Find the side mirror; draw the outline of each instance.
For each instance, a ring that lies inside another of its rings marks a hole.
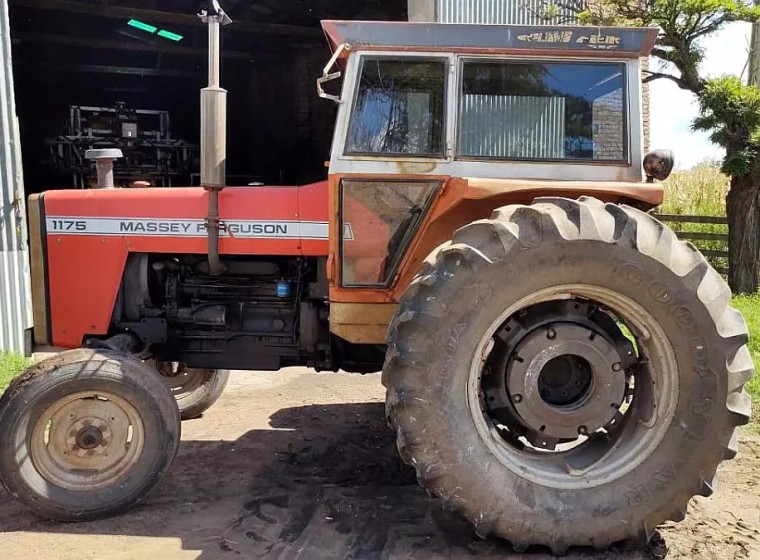
[[[323,75],[317,79],[317,93],[320,98],[331,100],[337,104],[341,103],[341,99],[339,95],[333,95],[329,94],[324,90],[323,85],[341,77],[341,71],[337,70],[333,72],[330,71],[336,64],[343,51],[351,48],[346,42],[337,47],[335,51],[323,70]]]
[[[646,154],[643,160],[643,166],[647,179],[647,183],[653,183],[655,179],[662,181],[668,178],[671,173],[674,166],[675,157],[673,151],[668,149],[654,150]]]

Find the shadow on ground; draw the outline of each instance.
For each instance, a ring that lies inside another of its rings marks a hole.
[[[459,558],[473,556],[488,558],[522,558],[503,541],[477,539],[469,523],[442,509],[439,502],[431,499],[417,486],[414,472],[398,460],[393,436],[384,423],[382,403],[360,403],[304,406],[279,410],[270,419],[272,430],[253,430],[234,441],[184,441],[168,479],[143,503],[117,518],[88,523],[64,524],[39,519],[0,491],[0,530],[54,533],[172,537],[181,539],[183,549],[199,551],[199,558],[356,559],[404,558]],[[647,548],[596,553],[590,550],[571,550],[569,557],[636,559],[663,558],[665,550],[660,538]],[[547,550],[528,551],[533,560],[548,556]]]

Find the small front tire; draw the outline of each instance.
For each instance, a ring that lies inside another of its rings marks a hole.
[[[91,520],[121,513],[144,498],[162,479],[170,467],[179,446],[181,427],[179,413],[170,391],[147,365],[131,357],[111,351],[78,349],[61,353],[32,366],[11,384],[0,400],[0,450],[0,481],[8,491],[40,515],[63,521]]]

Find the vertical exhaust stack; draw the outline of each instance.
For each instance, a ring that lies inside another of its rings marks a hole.
[[[208,86],[201,90],[201,186],[208,192],[209,206],[205,224],[208,236],[208,256],[209,274],[220,275],[226,270],[220,260],[219,249],[220,226],[218,201],[219,193],[225,186],[226,148],[226,90],[220,87],[220,35],[221,27],[232,22],[216,0],[212,0],[208,10],[202,10],[199,16],[203,22],[208,24],[209,36],[209,51]]]

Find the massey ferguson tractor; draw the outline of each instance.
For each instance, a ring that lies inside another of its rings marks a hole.
[[[559,555],[575,544],[603,549],[618,541],[647,540],[658,523],[684,518],[690,497],[711,495],[719,463],[737,453],[737,427],[749,421],[750,401],[742,386],[753,374],[745,322],[729,305],[730,289],[700,253],[647,212],[661,202],[673,155],[666,151],[643,157],[640,59],[647,56],[657,36],[656,29],[324,21],[333,55],[318,83],[318,93],[338,106],[327,181],[301,186],[225,186],[225,92],[219,86],[218,31],[229,20],[217,6],[203,15],[210,28],[210,86],[202,92],[202,187],[54,190],[29,198],[35,342],[64,350],[23,372],[0,399],[0,479],[9,492],[43,516],[73,522],[121,513],[147,495],[169,471],[180,441],[180,418],[197,416],[219,396],[230,370],[276,370],[289,366],[356,372],[382,371],[388,423],[396,434],[401,458],[415,468],[421,486],[472,522],[478,535],[508,538],[516,549],[543,544]],[[103,184],[109,186],[109,154],[97,154]],[[342,76],[339,93],[324,86]]]

